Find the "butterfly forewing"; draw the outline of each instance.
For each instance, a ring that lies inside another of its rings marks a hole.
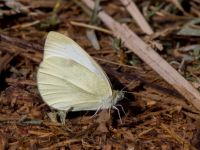
[[[102,79],[106,81],[107,86],[111,87],[111,85],[107,76],[100,66],[81,48],[78,44],[71,39],[59,33],[51,31],[48,35],[46,40],[45,45],[44,59],[45,59],[52,56],[54,57],[55,56],[61,57],[65,59],[71,59],[82,65],[87,68],[94,73],[101,76]],[[111,88],[109,89],[110,95],[112,95],[112,90]]]

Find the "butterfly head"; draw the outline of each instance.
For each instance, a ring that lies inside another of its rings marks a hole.
[[[118,91],[114,90],[113,92],[112,101],[112,105],[115,105],[116,103],[124,98],[124,92],[122,91]]]

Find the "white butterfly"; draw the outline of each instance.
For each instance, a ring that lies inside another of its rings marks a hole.
[[[40,65],[38,70],[37,77],[38,88],[41,95],[43,99],[49,106],[54,108],[58,110],[73,111],[94,110],[105,109],[113,107],[117,102],[123,98],[123,91],[118,91],[112,90],[111,85],[107,76],[102,69],[82,48],[76,43],[71,39],[59,33],[55,32],[50,32],[47,37],[45,44],[44,51],[44,56],[43,60]]]

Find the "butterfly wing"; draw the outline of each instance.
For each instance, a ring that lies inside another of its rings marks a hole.
[[[95,110],[102,106],[102,99],[110,97],[110,86],[108,86],[106,81],[102,78],[94,73],[84,66],[71,59],[67,59],[60,57],[56,56],[52,56],[43,60],[43,61],[40,65],[37,76],[38,87],[41,95],[44,101],[50,106],[57,109],[62,110],[67,110],[73,107],[72,111],[89,110]]]
[[[107,86],[111,87],[110,81],[109,80],[107,76],[100,66],[81,48],[78,44],[71,39],[60,33],[51,31],[47,36],[44,49],[45,49],[44,54],[44,60],[47,58],[56,56],[61,57],[65,59],[71,59],[82,65],[87,68],[92,72],[101,77],[106,82]],[[110,95],[112,95],[112,90],[111,88],[109,89]]]

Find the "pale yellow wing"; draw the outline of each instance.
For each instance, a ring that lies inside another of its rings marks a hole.
[[[108,86],[107,82],[99,76],[94,73],[84,66],[71,59],[67,59],[60,57],[56,56],[52,56],[45,59],[43,61],[40,65],[37,76],[37,79],[39,91],[44,101],[50,106],[57,109],[62,110],[68,110],[69,108],[73,108],[72,111],[87,110],[95,110],[101,107],[103,100],[107,100],[111,96],[109,91],[111,86]],[[111,103],[108,100],[107,103]]]
[[[111,87],[107,90],[111,93],[109,94],[112,95],[112,91],[110,82],[107,76],[100,66],[93,60],[91,56],[90,56],[75,42],[71,39],[60,33],[51,31],[47,36],[44,49],[44,60],[50,57],[55,56],[61,57],[65,59],[69,59],[73,60],[87,68],[92,72],[101,77],[107,85],[107,86]]]

